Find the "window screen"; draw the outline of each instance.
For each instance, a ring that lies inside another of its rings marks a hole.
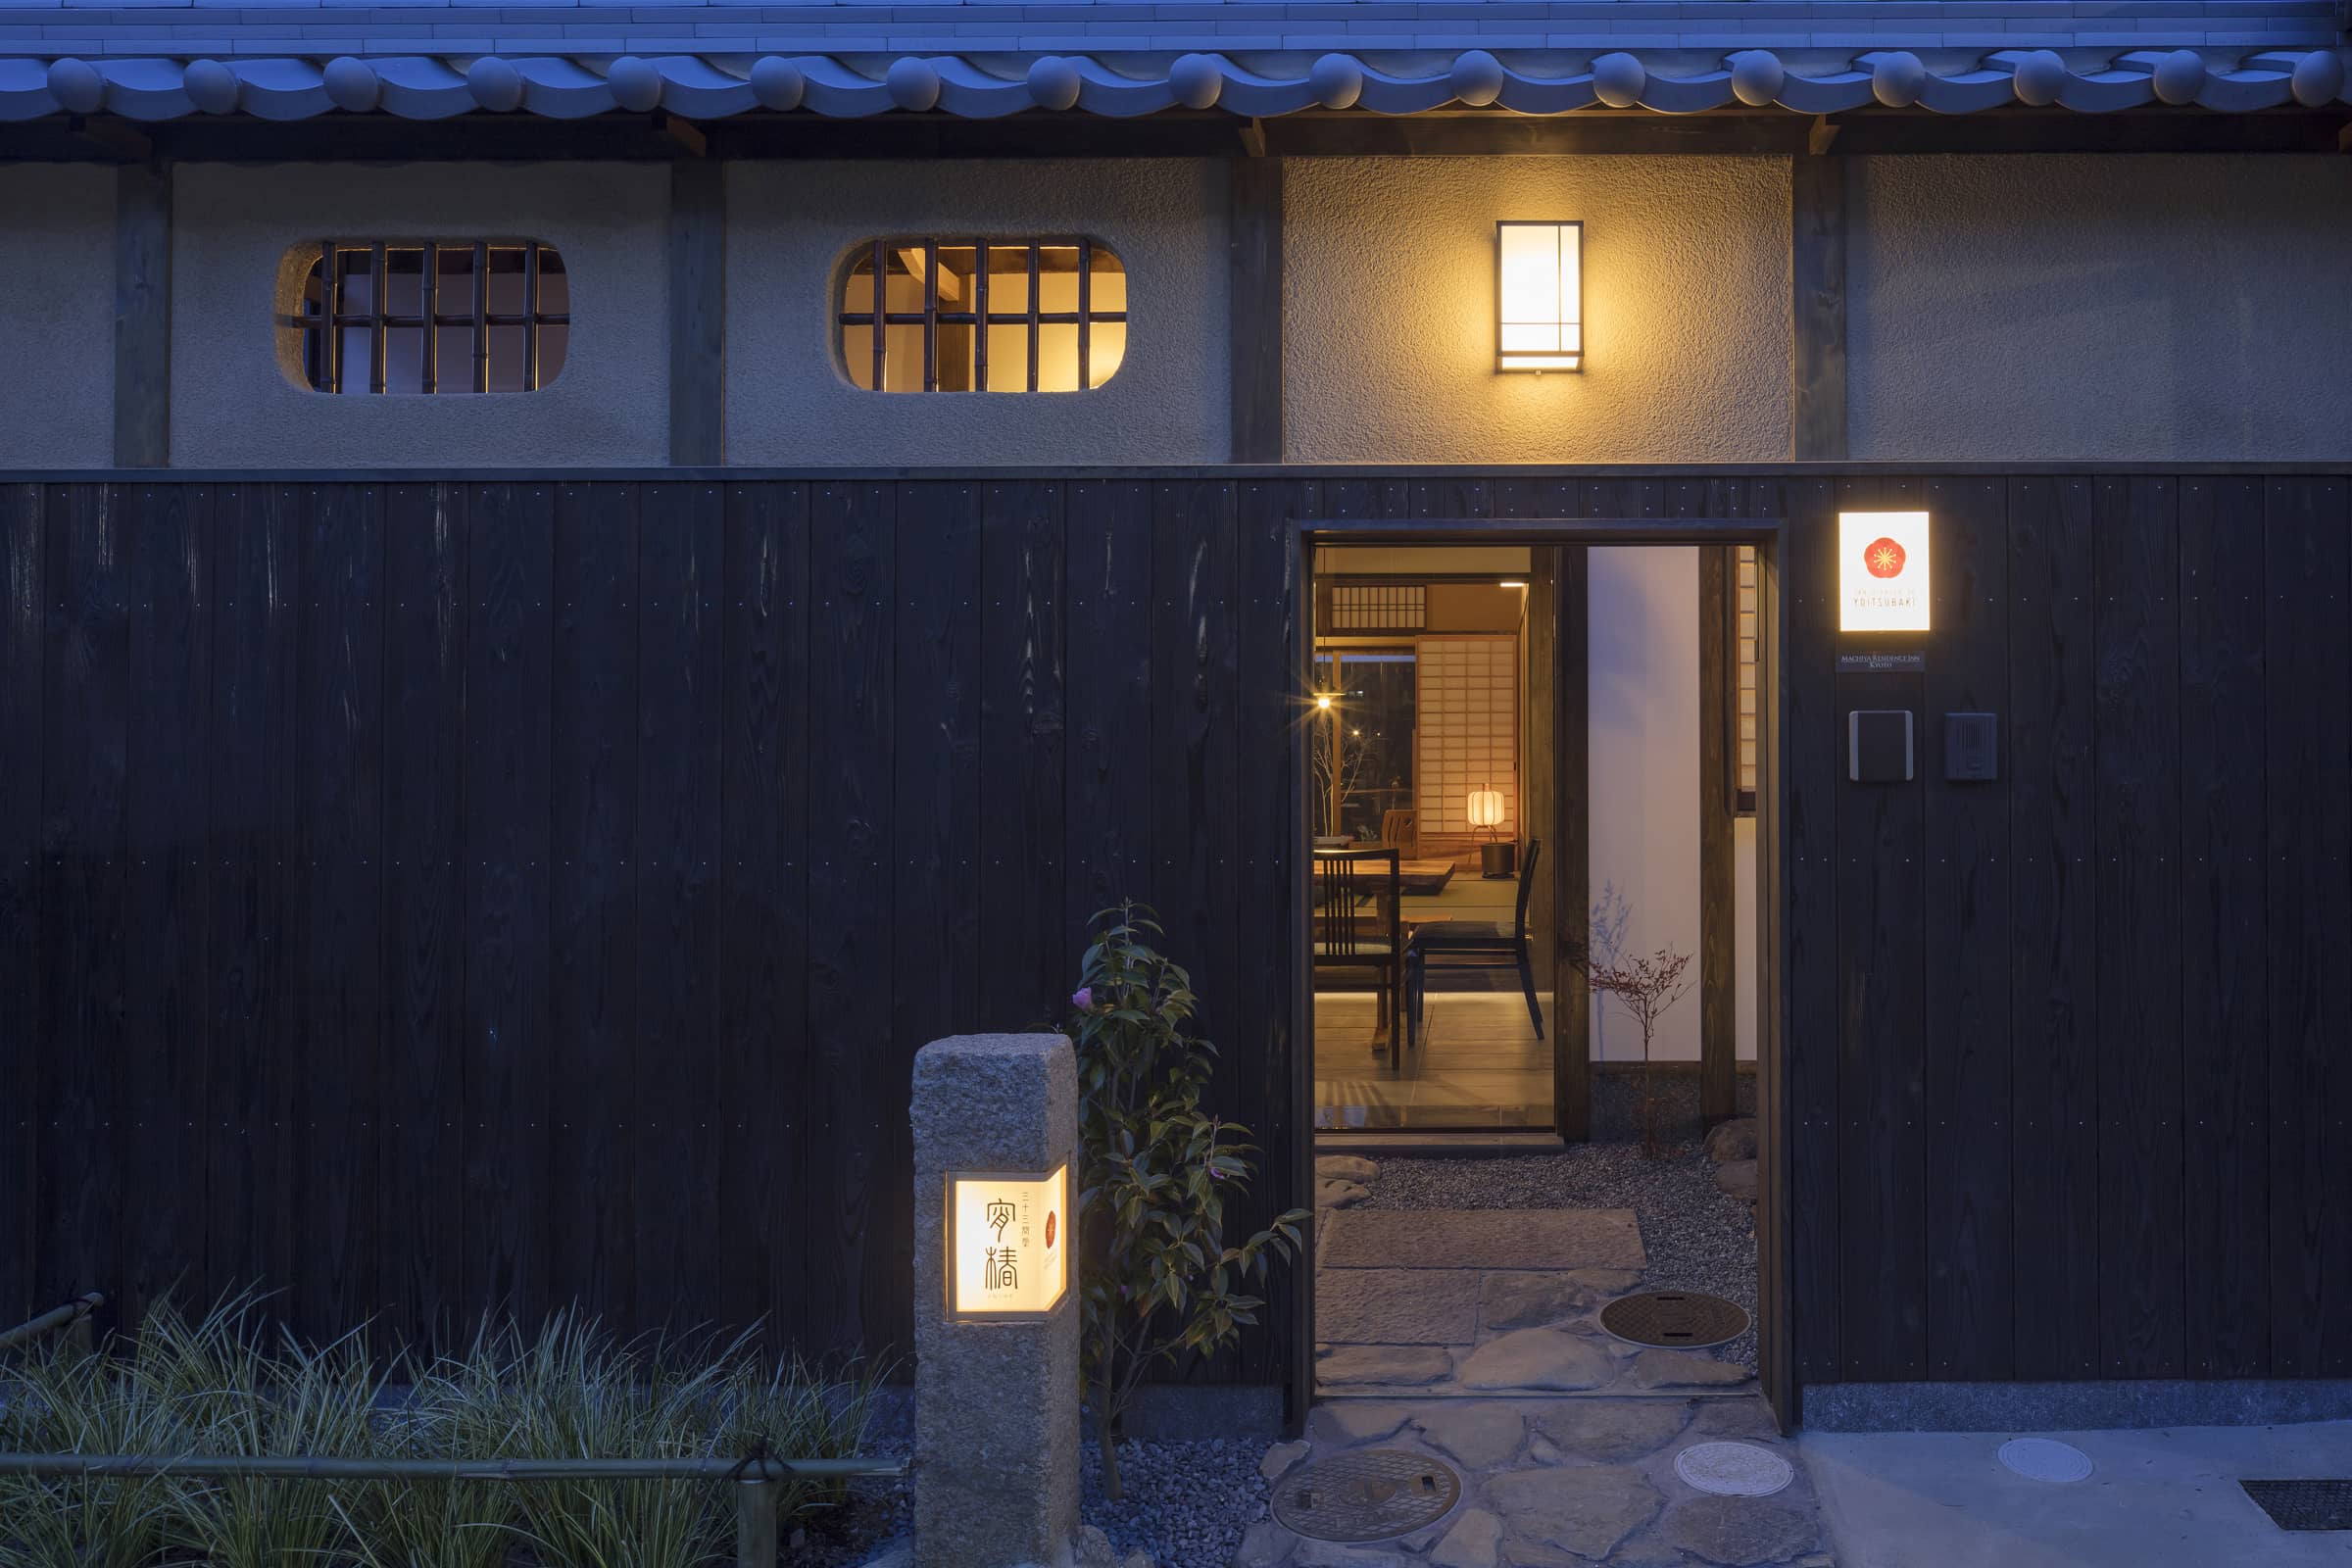
[[[560,253],[534,241],[364,242],[327,241],[319,245],[304,278],[294,326],[301,328],[303,371],[310,387],[327,393],[449,394],[539,391],[557,379],[567,357],[569,322],[568,277]]]

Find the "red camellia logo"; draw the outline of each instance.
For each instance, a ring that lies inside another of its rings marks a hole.
[[[1883,536],[1867,547],[1864,553],[1866,568],[1872,576],[1883,579],[1895,577],[1902,572],[1906,560],[1906,553],[1900,544],[1890,538]]]
[[[1050,1249],[1054,1246],[1056,1228],[1056,1216],[1051,1209],[1046,1218],[1044,1234],[1045,1238],[1045,1245]]]

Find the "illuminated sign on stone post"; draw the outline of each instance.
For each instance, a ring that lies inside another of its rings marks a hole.
[[[914,1568],[1002,1568],[1065,1561],[1079,1520],[1079,1320],[1067,1260],[1073,1246],[1071,1171],[1077,1160],[1077,1073],[1071,1044],[1058,1034],[952,1037],[929,1044],[915,1055],[910,1115],[914,1163],[916,1411]]]

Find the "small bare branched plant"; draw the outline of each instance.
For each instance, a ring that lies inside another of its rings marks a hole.
[[[1691,956],[1669,944],[1644,955],[1625,952],[1625,936],[1631,909],[1611,883],[1593,904],[1587,942],[1571,957],[1592,992],[1616,997],[1641,1030],[1642,1066],[1636,1114],[1644,1156],[1660,1158],[1667,1151],[1661,1125],[1665,1105],[1652,1057],[1655,1032],[1663,1015],[1692,989]]]

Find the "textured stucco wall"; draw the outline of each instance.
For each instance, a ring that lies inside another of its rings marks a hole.
[[[1292,161],[1286,188],[1286,456],[1303,462],[1544,463],[1785,461],[1788,442],[1788,170],[1785,159],[1610,156]],[[1579,374],[1495,374],[1494,222],[1504,219],[1581,219],[1585,221],[1587,368]]]
[[[1229,452],[1225,173],[1213,161],[1137,160],[958,163],[773,163],[729,167],[727,455],[730,462],[766,465],[1081,464],[1222,462]],[[1125,360],[1102,387],[1074,393],[873,393],[853,386],[841,370],[836,339],[837,274],[852,247],[879,236],[929,233],[1020,237],[1081,233],[1109,244],[1127,270],[1131,316]]]
[[[181,167],[175,174],[173,277],[172,456],[174,466],[333,467],[658,465],[667,461],[667,169],[662,165]],[[568,275],[572,326],[566,362],[557,381],[540,392],[493,395],[324,395],[291,383],[279,368],[273,328],[278,269],[290,245],[326,238],[529,238],[558,247]]]
[[[0,468],[107,466],[113,456],[113,317],[116,177],[112,168],[72,165],[0,165]]]
[[[1855,166],[1849,250],[1849,402],[1852,456],[1887,460],[2335,460],[2352,453],[2352,159],[2317,157],[2050,157],[1860,159]]]

